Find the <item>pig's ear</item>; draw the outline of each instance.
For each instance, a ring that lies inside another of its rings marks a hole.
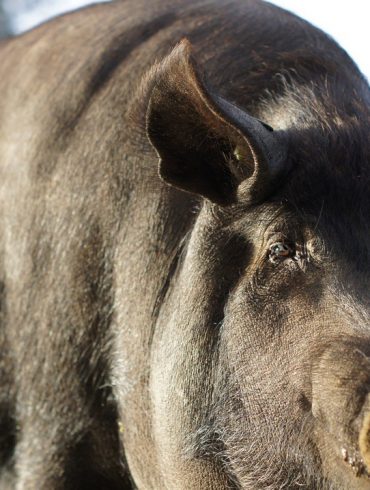
[[[190,42],[184,40],[153,70],[151,78],[149,100],[146,118],[146,128],[149,139],[159,155],[160,161],[159,173],[164,181],[183,190],[200,195],[220,205],[226,205],[241,201],[259,201],[270,191],[273,183],[281,173],[285,156],[285,147],[271,128],[213,93],[203,83],[191,54]]]

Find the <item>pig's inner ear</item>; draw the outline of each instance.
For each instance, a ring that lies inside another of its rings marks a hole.
[[[190,44],[183,40],[163,62],[156,67],[152,75],[146,124],[148,137],[160,157],[160,174],[163,180],[183,190],[198,194],[220,205],[227,205],[241,199],[250,201],[261,199],[271,188],[271,184],[280,172],[285,152],[272,129],[216,95],[212,94],[202,83],[190,54]]]

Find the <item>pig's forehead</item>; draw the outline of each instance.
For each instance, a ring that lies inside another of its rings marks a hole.
[[[344,192],[339,191],[333,192],[328,191],[312,196],[301,191],[295,196],[284,197],[268,201],[245,213],[245,215],[235,222],[235,228],[243,231],[249,236],[253,236],[257,239],[265,239],[277,233],[281,233],[291,239],[301,240],[316,239],[321,241],[330,249],[337,247],[343,249],[347,248],[351,254],[355,249],[357,254],[368,253],[370,245],[370,193],[362,187],[354,186],[352,191]]]
[[[370,221],[370,159],[358,161],[355,154],[343,153],[341,157],[337,155],[331,159],[313,154],[312,160],[295,162],[295,167],[287,177],[278,193],[283,201],[287,202],[302,216],[306,215],[316,219],[327,216],[336,222],[348,222],[363,227]]]

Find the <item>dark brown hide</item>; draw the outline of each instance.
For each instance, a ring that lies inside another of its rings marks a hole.
[[[118,489],[167,490],[242,489],[370,489],[370,423],[369,234],[370,88],[346,53],[322,32],[286,12],[260,0],[124,0],[92,7],[59,18],[0,45],[0,490]]]

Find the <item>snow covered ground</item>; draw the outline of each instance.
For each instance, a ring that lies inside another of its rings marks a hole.
[[[340,0],[270,0],[271,2],[296,13],[327,32],[339,42],[355,60],[365,75],[370,79],[370,57],[368,53],[370,42],[370,32],[368,25],[370,10],[370,2],[366,0],[351,0],[351,2]],[[85,5],[98,2],[98,0],[4,0],[4,7],[12,15],[13,31],[20,32],[26,30],[49,18],[66,11],[75,9]]]

